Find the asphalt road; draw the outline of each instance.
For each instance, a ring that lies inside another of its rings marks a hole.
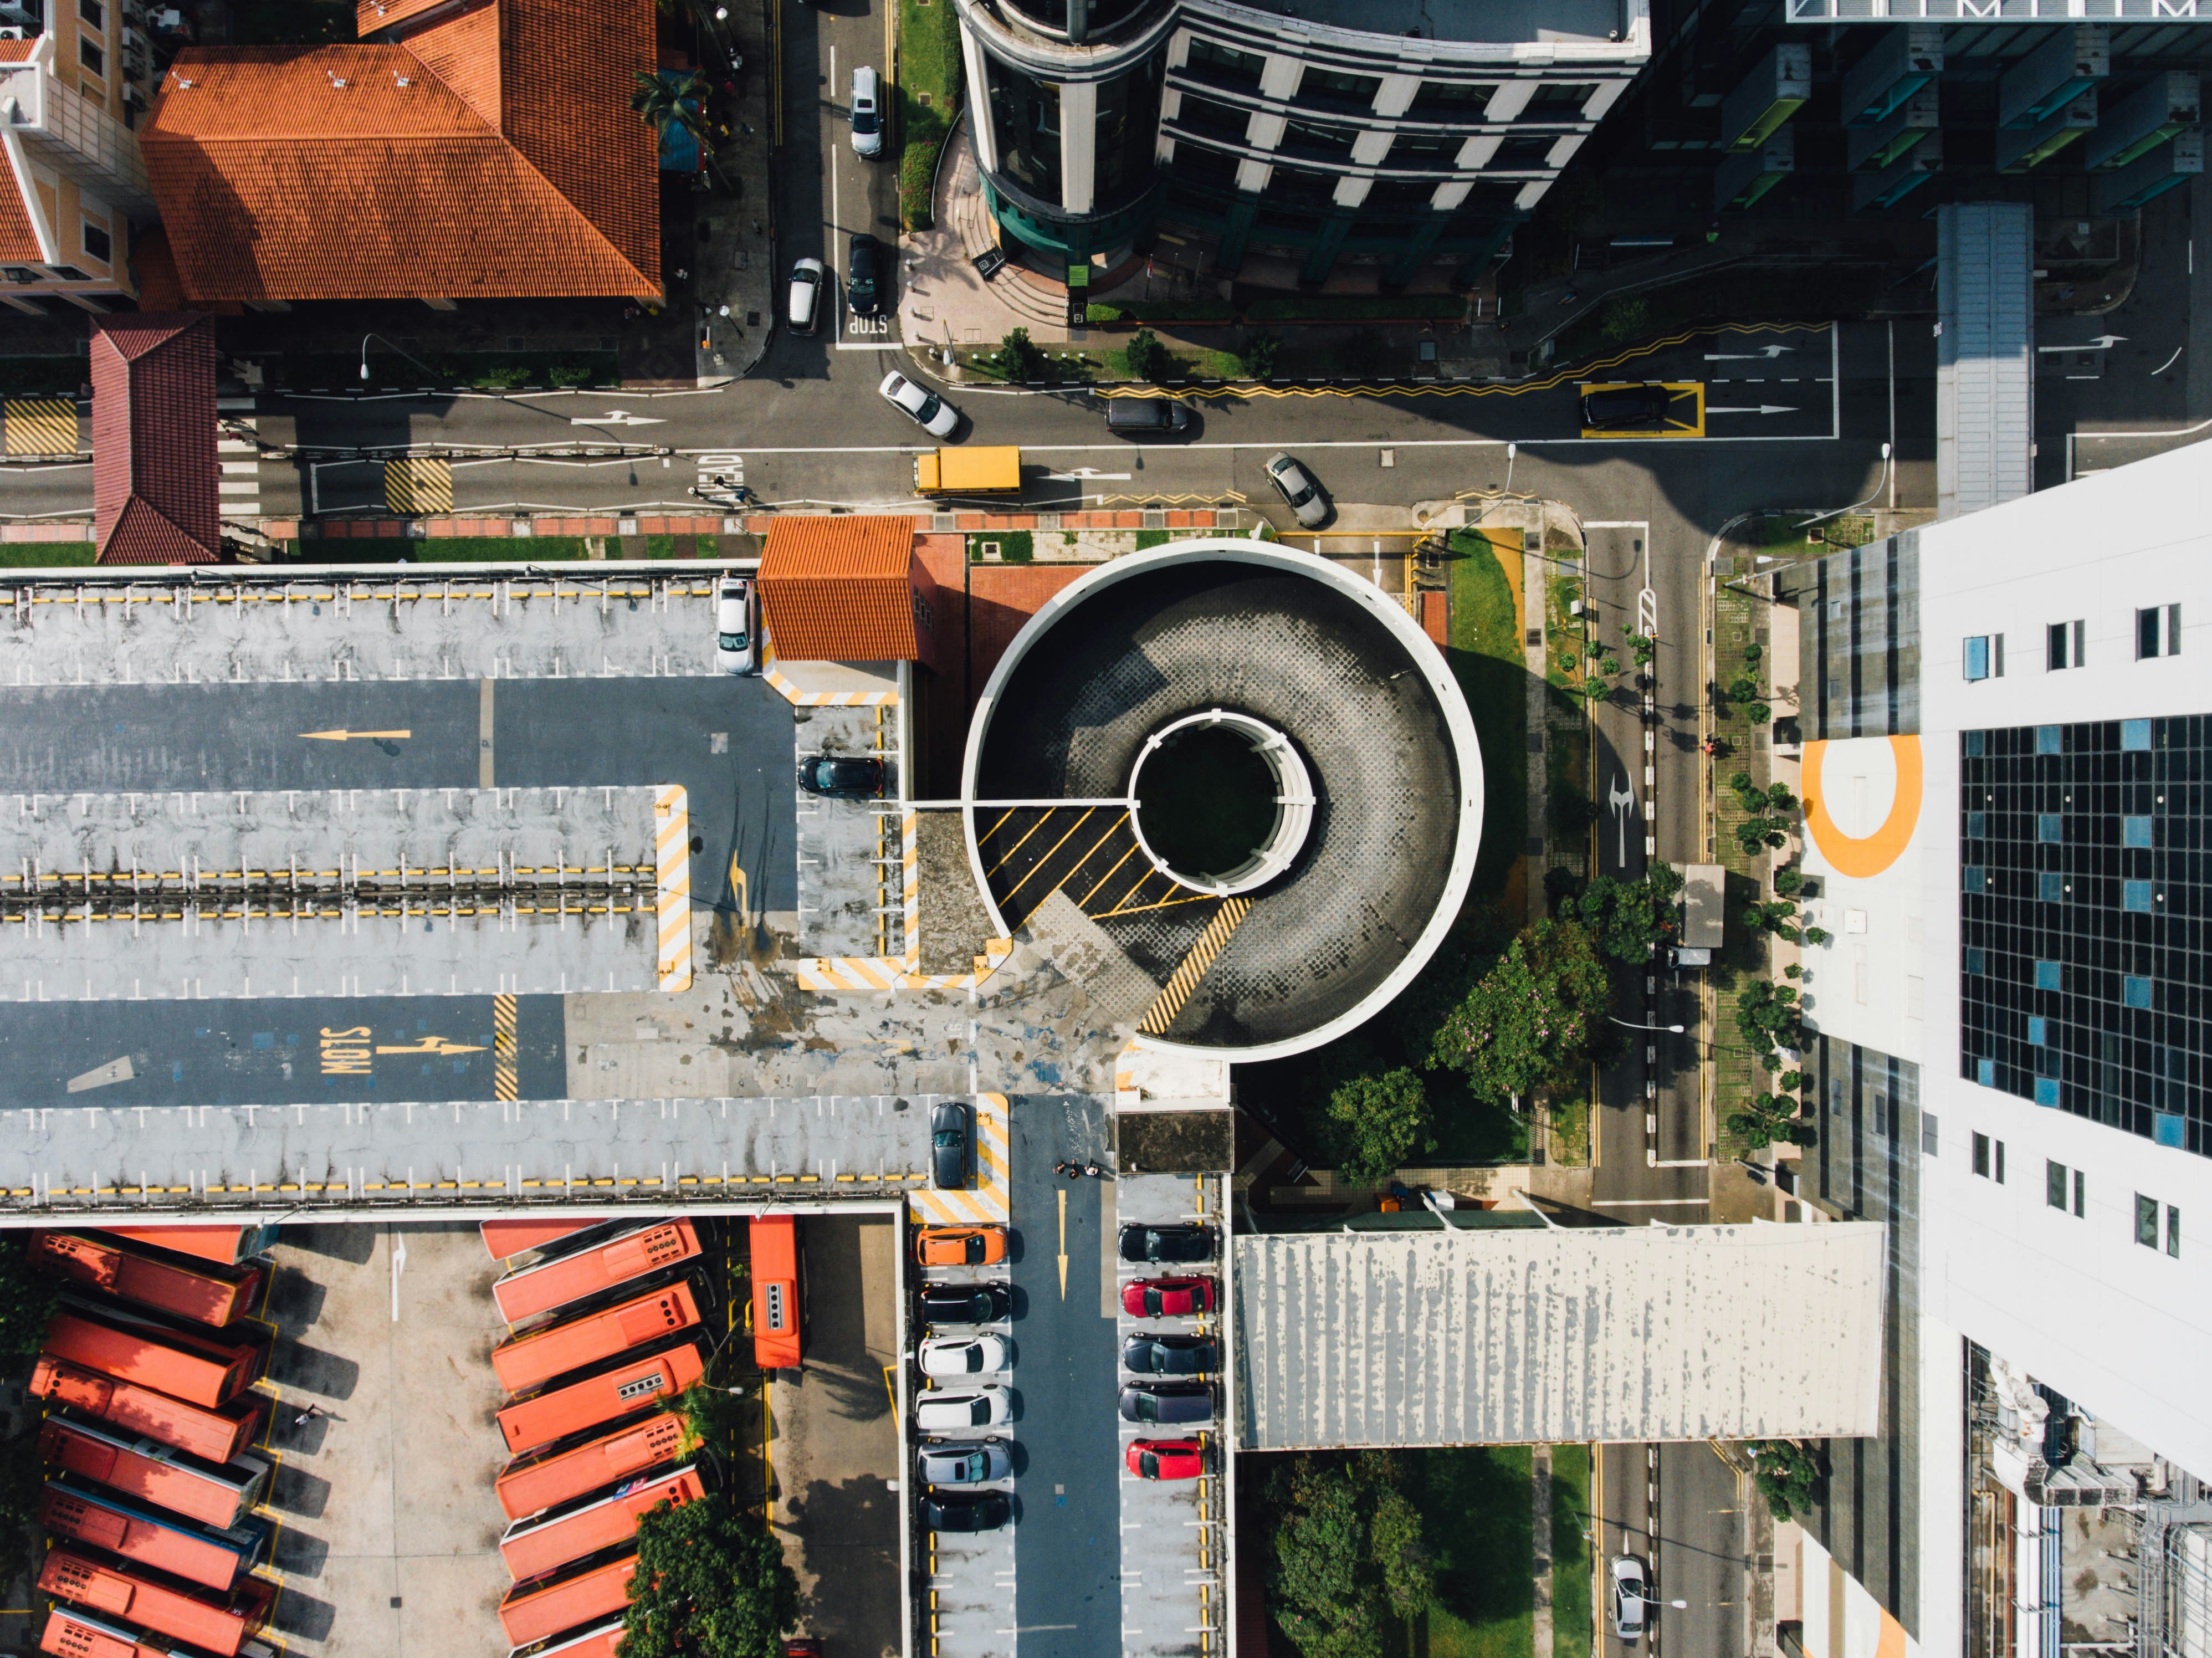
[[[1042,1655],[1089,1655],[1121,1649],[1121,1506],[1117,1442],[1115,1318],[1102,1306],[1102,1282],[1111,1278],[1108,1186],[1096,1180],[1065,1181],[1052,1171],[1060,1159],[1100,1157],[1105,1140],[1105,1102],[1086,1096],[1025,1096],[1009,1113],[1012,1133],[1011,1199],[1021,1243],[1012,1270],[1016,1303],[1017,1382],[1021,1406],[1015,1598],[1018,1650]]]

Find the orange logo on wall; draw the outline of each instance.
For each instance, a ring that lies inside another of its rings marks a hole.
[[[1805,744],[1802,769],[1802,788],[1807,830],[1825,859],[1840,875],[1858,878],[1872,877],[1891,867],[1910,843],[1917,823],[1923,799],[1923,759],[1917,736],[1889,737],[1896,777],[1893,802],[1886,819],[1870,834],[1861,838],[1845,835],[1833,822],[1826,809],[1822,773],[1828,742],[1814,741]]]

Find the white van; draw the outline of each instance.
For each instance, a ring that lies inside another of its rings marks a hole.
[[[811,335],[817,331],[822,310],[823,293],[826,273],[823,262],[806,257],[797,261],[792,273],[788,293],[788,318],[791,327],[799,335]]]
[[[861,65],[853,70],[848,111],[855,154],[863,158],[873,159],[881,154],[883,122],[879,102],[878,75],[872,66]]]

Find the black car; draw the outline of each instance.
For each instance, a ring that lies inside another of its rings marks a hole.
[[[923,1498],[921,1510],[924,1525],[932,1529],[944,1532],[969,1533],[994,1530],[1003,1527],[1011,1517],[1011,1501],[1004,1492],[989,1492],[973,1495],[930,1494]]]
[[[922,1320],[932,1325],[975,1325],[994,1323],[1008,1318],[1011,1304],[1006,1289],[1000,1284],[926,1284],[920,1293]]]
[[[803,758],[798,765],[797,780],[799,787],[808,793],[837,798],[866,799],[881,796],[885,786],[886,771],[882,761],[867,757],[817,755]]]
[[[1214,1413],[1212,1388],[1204,1382],[1139,1383],[1130,1384],[1121,1390],[1119,1401],[1121,1415],[1127,1421],[1146,1424],[1195,1423],[1210,1420]]]
[[[969,1107],[959,1102],[943,1102],[936,1106],[933,1113],[932,1139],[933,1185],[937,1190],[963,1190],[969,1182],[970,1127]]]
[[[1139,1373],[1165,1375],[1194,1375],[1218,1370],[1218,1345],[1211,1337],[1139,1333],[1128,1338],[1122,1349],[1123,1368]]]
[[[1664,426],[1674,394],[1664,385],[1646,384],[1636,386],[1619,386],[1586,393],[1581,400],[1582,423],[1586,429],[1647,428]]]
[[[876,238],[866,233],[854,234],[849,243],[846,291],[848,307],[856,315],[873,316],[878,313],[880,305],[878,283],[880,248]]]
[[[1119,1233],[1121,1258],[1125,1261],[1146,1263],[1207,1261],[1214,1257],[1215,1243],[1212,1228],[1199,1224],[1171,1224],[1151,1226],[1133,1223],[1122,1226]]]

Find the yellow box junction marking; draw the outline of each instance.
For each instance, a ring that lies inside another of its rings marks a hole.
[[[4,428],[4,452],[11,456],[74,456],[79,452],[79,422],[75,403],[66,398],[41,398],[34,399],[7,399],[0,407],[0,427]]]
[[[387,509],[397,515],[449,514],[453,511],[453,466],[448,459],[434,457],[404,457],[386,460],[384,468],[384,486]]]
[[[1673,395],[1675,403],[1686,396],[1692,399],[1692,415],[1687,423],[1677,419],[1671,403],[1664,428],[1581,428],[1581,437],[1594,440],[1642,440],[1705,436],[1705,386],[1703,382],[1656,382]],[[1578,396],[1617,390],[1635,389],[1653,382],[1613,382],[1593,381],[1578,386]]]

